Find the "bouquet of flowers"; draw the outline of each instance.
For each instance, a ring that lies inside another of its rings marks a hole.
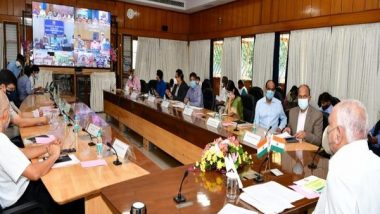
[[[233,161],[236,168],[237,169],[242,166],[246,164],[252,164],[252,156],[247,153],[239,142],[235,137],[230,137],[226,139],[219,138],[215,140],[211,143],[207,144],[203,151],[202,156],[200,162],[196,162],[195,167],[199,168],[203,172],[211,170],[221,170],[225,168],[224,156],[231,155]]]

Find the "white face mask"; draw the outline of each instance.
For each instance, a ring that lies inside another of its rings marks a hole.
[[[17,67],[21,67],[21,63],[18,61],[15,62],[15,63]]]
[[[129,80],[132,80],[133,78],[131,74],[129,77]]]
[[[174,78],[174,85],[178,84],[177,80],[178,79]]]

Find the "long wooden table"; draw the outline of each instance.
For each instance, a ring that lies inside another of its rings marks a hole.
[[[119,166],[112,165],[116,156],[111,155],[103,158],[107,162],[107,166],[103,166],[84,168],[79,164],[65,167],[52,169],[49,173],[42,177],[42,181],[54,200],[59,204],[64,204],[80,198],[85,198],[85,209],[86,213],[111,213],[100,196],[100,192],[102,188],[144,175],[148,174],[149,172],[140,167],[136,163],[130,162],[125,162]],[[80,132],[78,138],[78,148],[75,155],[80,161],[84,161],[97,159],[96,154],[96,148],[88,145],[90,138],[85,132]],[[49,104],[49,96],[45,95],[32,95],[27,97],[20,107],[20,111],[30,111],[42,106]],[[34,136],[48,133],[57,132],[57,128],[50,125],[42,126],[24,128],[20,128],[20,134],[23,139]],[[69,139],[64,139],[64,148],[69,147],[72,143]],[[139,159],[143,159],[142,155],[138,155]],[[58,129],[62,129],[63,126],[59,126]],[[62,118],[60,123],[62,125]]]
[[[102,196],[113,213],[119,213],[128,212],[134,202],[140,201],[145,204],[149,213],[217,213],[227,203],[231,203],[248,209],[255,210],[255,208],[240,200],[230,201],[226,200],[226,187],[225,189],[226,177],[221,173],[216,171],[203,173],[198,170],[191,170],[183,185],[182,193],[192,205],[181,208],[177,208],[176,204],[173,200],[173,196],[177,194],[181,180],[186,169],[192,169],[192,165],[186,165],[179,167],[129,180],[119,184],[113,185],[103,189]],[[290,185],[295,181],[311,175],[315,175],[325,179],[327,175],[328,159],[322,158],[318,156],[315,161],[317,165],[316,170],[311,170],[307,166],[312,160],[315,153],[312,151],[306,151],[301,145],[300,150],[286,152],[282,154],[276,153],[271,154],[270,168],[279,168],[285,175],[276,177],[269,172],[264,172],[264,180],[268,182],[272,180],[286,186]],[[305,198],[293,203],[295,207],[284,211],[284,213],[304,213],[315,206],[318,199],[307,199]],[[253,170],[258,171],[261,161],[256,159],[252,167]],[[244,188],[254,184],[254,180],[243,180]],[[242,176],[244,172],[246,169],[242,171]]]
[[[145,142],[150,142],[152,143],[182,163],[187,164],[195,163],[200,157],[204,147],[209,143],[220,137],[236,136],[242,143],[245,132],[253,130],[251,127],[239,128],[236,132],[235,127],[231,126],[224,127],[220,125],[217,129],[207,126],[206,121],[210,117],[207,113],[212,112],[205,109],[196,111],[191,117],[182,114],[184,109],[170,107],[168,108],[161,108],[160,101],[150,102],[146,99],[131,99],[131,97],[122,93],[117,93],[111,92],[104,90],[104,110],[106,114],[114,118],[121,123],[136,132],[143,137]],[[306,150],[315,150],[317,146],[304,142],[296,144],[286,144],[286,151],[293,151],[297,150],[301,147]],[[257,152],[248,146],[244,148],[253,153]],[[232,121],[234,118],[225,117],[223,121]],[[263,136],[264,129],[258,128],[258,132]]]

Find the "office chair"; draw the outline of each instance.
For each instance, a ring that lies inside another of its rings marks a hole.
[[[0,206],[0,213],[5,214],[20,214],[29,213],[33,211],[37,212],[35,213],[47,214],[45,207],[41,204],[35,201],[31,201],[14,207],[3,209]]]

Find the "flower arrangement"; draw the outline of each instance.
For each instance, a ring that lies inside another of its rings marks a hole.
[[[252,156],[247,153],[239,142],[235,137],[230,137],[226,139],[219,138],[215,140],[211,143],[207,144],[203,151],[202,156],[200,162],[196,162],[195,167],[199,168],[203,172],[211,170],[221,170],[225,168],[224,156],[231,155],[233,161],[236,168],[237,169],[242,166],[246,164],[252,164]]]

